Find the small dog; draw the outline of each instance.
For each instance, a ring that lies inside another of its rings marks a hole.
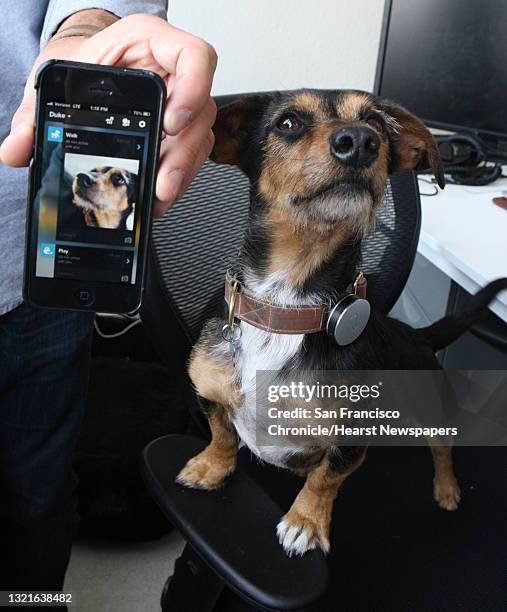
[[[72,183],[73,203],[82,210],[85,226],[112,229],[133,230],[133,213],[135,204],[137,175],[121,168],[105,166],[96,168],[86,173],[78,173]]]
[[[245,293],[271,307],[302,307],[332,302],[338,292],[344,292],[358,270],[361,238],[370,226],[383,196],[389,172],[431,167],[441,188],[445,184],[436,142],[421,121],[399,105],[363,92],[302,90],[293,92],[246,97],[220,109],[214,130],[216,140],[212,157],[217,163],[234,164],[243,170],[251,181],[250,219],[238,266],[238,275]],[[255,405],[255,378],[257,370],[351,370],[440,369],[434,353],[465,331],[499,290],[507,288],[507,278],[488,285],[475,296],[469,311],[462,316],[447,317],[424,330],[417,330],[373,310],[364,332],[349,346],[340,346],[323,331],[305,334],[274,333],[243,321],[234,359],[223,336],[224,319],[216,318],[208,321],[191,355],[188,371],[199,397],[203,398],[213,439],[205,450],[189,461],[176,478],[184,486],[210,490],[220,486],[234,469],[240,439],[262,460],[307,476],[305,484],[276,530],[287,555],[300,555],[316,547],[328,552],[332,504],[343,481],[364,462],[366,447],[305,447],[295,438],[285,437],[282,448],[256,446],[256,421],[267,418]],[[460,489],[453,471],[451,448],[431,441],[434,469],[434,498],[443,509],[455,510],[460,500]]]

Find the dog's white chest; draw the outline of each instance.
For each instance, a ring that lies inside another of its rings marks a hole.
[[[241,392],[244,398],[244,403],[237,411],[233,420],[234,425],[241,440],[258,456],[268,462],[277,465],[282,465],[281,460],[282,455],[286,455],[288,449],[283,446],[277,447],[258,446],[256,433],[268,419],[267,408],[262,401],[257,402],[256,393],[256,375],[259,370],[279,370],[299,351],[304,335],[272,334],[242,322],[241,326],[242,334],[240,341],[240,348],[236,368],[241,387]]]

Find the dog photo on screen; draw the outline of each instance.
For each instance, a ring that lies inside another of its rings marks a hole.
[[[139,164],[138,160],[67,153],[65,157],[64,167],[65,181],[70,184],[71,198],[67,205],[73,208],[74,214],[77,210],[80,215],[72,215],[85,227],[132,231],[134,226],[135,207],[137,192],[137,176]]]

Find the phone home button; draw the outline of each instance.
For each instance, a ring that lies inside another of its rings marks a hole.
[[[78,304],[81,306],[91,306],[95,300],[95,296],[93,291],[88,287],[79,287],[75,292],[75,296]]]

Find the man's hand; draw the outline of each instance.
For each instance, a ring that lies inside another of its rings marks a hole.
[[[34,120],[36,95],[33,84],[37,68],[45,61],[55,58],[107,65],[115,65],[150,70],[157,73],[166,83],[168,95],[164,116],[164,130],[156,188],[157,202],[155,214],[160,217],[185,190],[211,152],[214,141],[212,130],[217,108],[209,95],[217,60],[215,50],[204,41],[176,28],[159,18],[143,14],[129,16],[115,22],[91,37],[69,37],[50,41],[36,60],[26,85],[23,99],[12,120],[11,133],[0,146],[0,158],[7,165],[16,167],[28,165],[34,145]],[[101,11],[81,11],[65,22],[64,26],[83,24],[91,24],[89,13],[103,13],[110,22],[117,18]]]

